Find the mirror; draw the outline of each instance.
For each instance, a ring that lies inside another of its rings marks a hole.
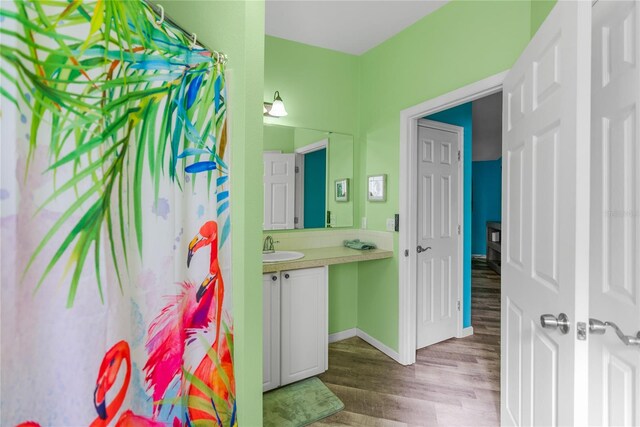
[[[269,124],[264,124],[264,219],[263,230],[333,228],[353,226],[353,136],[346,134]]]

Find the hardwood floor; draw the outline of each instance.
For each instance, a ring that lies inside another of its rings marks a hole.
[[[475,335],[461,339],[451,339],[418,351],[416,365],[403,367],[357,337],[331,344],[329,351],[329,370],[319,378],[345,403],[345,410],[312,425],[318,426],[499,426],[500,364],[500,277],[488,268],[483,260],[474,259],[472,264],[472,324]]]

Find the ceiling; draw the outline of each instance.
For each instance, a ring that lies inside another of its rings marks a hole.
[[[376,46],[445,4],[448,0],[380,0],[376,1],[366,0],[287,0],[266,0],[266,14],[265,31],[268,35],[347,53],[359,55]]]

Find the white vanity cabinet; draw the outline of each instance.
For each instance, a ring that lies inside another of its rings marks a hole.
[[[328,267],[319,267],[270,273],[263,275],[263,308],[264,312],[263,333],[263,392],[268,390],[325,372],[328,367]]]

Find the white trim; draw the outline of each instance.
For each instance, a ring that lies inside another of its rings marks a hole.
[[[349,329],[334,333],[330,334],[329,333],[328,342],[332,343],[340,341],[357,336],[357,328],[353,328]]]
[[[329,140],[325,138],[325,139],[318,141],[302,147],[298,148],[294,150],[295,153],[304,154],[306,154],[324,149],[327,149]]]
[[[400,357],[398,353],[386,345],[371,336],[365,332],[357,328],[357,336],[394,360],[398,362]]]
[[[295,187],[294,191],[295,195],[294,204],[294,229],[304,229],[304,173],[305,161],[304,154],[299,153],[295,153],[295,165],[297,169],[295,173]],[[295,220],[296,216],[298,220],[297,224]]]
[[[474,331],[472,326],[468,326],[470,327],[463,328],[459,334],[458,334],[457,338],[464,338],[473,335]]]
[[[416,185],[417,165],[411,160],[416,158],[414,152],[417,144],[413,144],[417,137],[417,121],[423,117],[500,91],[508,70],[500,73],[401,111],[400,116],[400,162],[399,203],[400,223],[406,225],[400,228],[399,237],[399,254],[408,249],[409,257],[399,256],[399,363],[406,365],[416,363],[416,258],[414,249],[417,241],[416,234]],[[461,313],[464,312],[464,301],[461,301]],[[463,227],[464,218],[460,219]]]

